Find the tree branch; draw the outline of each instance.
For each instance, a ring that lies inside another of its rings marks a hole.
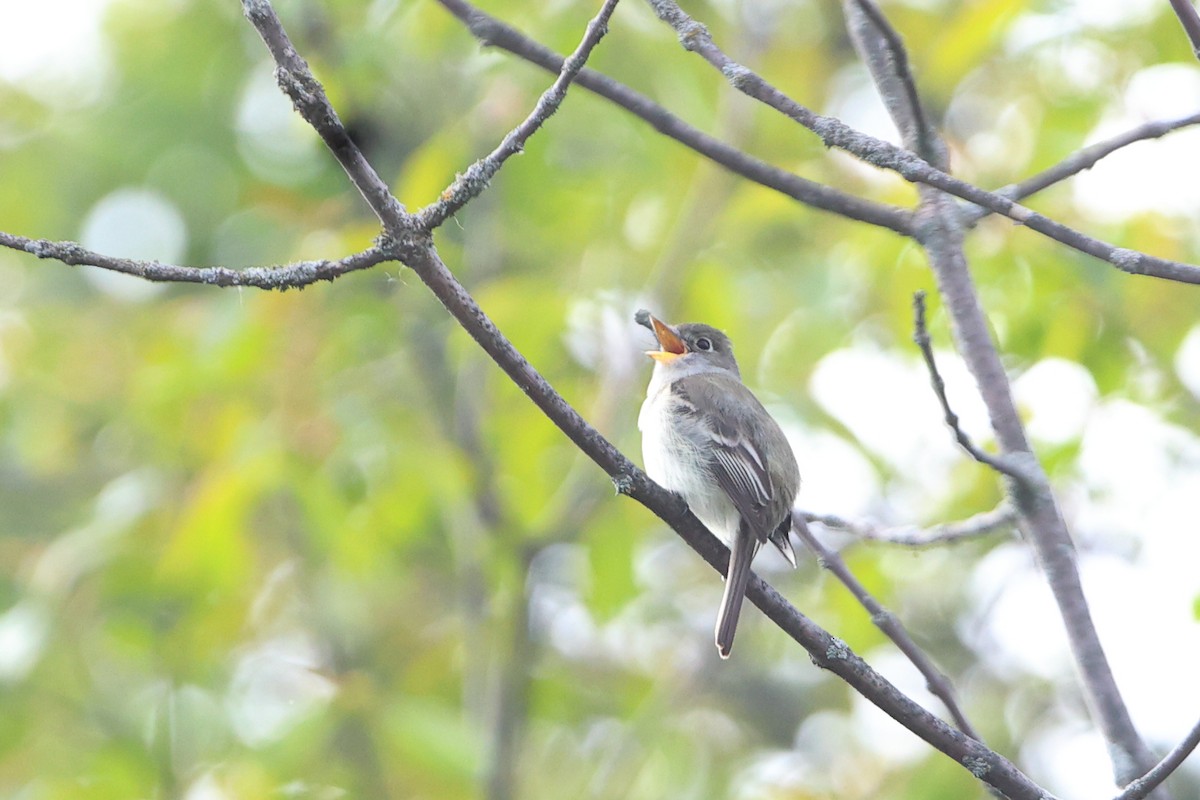
[[[906,133],[906,138],[917,146],[916,153],[924,160],[942,170],[948,169],[948,156],[946,148],[931,122],[921,101],[911,69],[906,49],[898,32],[878,7],[873,0],[844,0],[843,4],[846,14],[862,14],[871,22],[871,28],[882,38],[888,64],[879,63],[879,73],[873,76],[881,91],[887,91],[898,102],[904,102],[908,108],[907,118],[911,121],[912,129]],[[855,35],[857,31],[867,30],[866,26],[851,25],[850,34]],[[872,69],[875,61],[867,66]]]
[[[869,613],[872,621],[897,647],[925,678],[928,690],[942,701],[960,731],[973,739],[982,742],[982,738],[972,726],[958,702],[954,688],[947,676],[939,670],[914,641],[897,617],[882,606],[855,577],[839,554],[825,547],[810,531],[803,515],[793,512],[793,530],[816,556],[820,565],[834,574]]]
[[[149,281],[205,284],[224,287],[238,286],[272,290],[299,288],[321,281],[332,281],[347,273],[370,268],[389,260],[390,256],[381,248],[376,246],[337,260],[303,261],[284,266],[256,267],[237,270],[224,267],[193,267],[165,264],[161,262],[120,258],[93,252],[74,242],[36,240],[0,231],[0,246],[28,253],[42,259],[56,260],[68,265],[89,265],[141,278]]]
[[[591,52],[606,33],[608,23],[618,0],[606,0],[600,11],[589,23],[584,36],[576,50],[562,62],[558,78],[541,96],[535,107],[522,123],[512,130],[489,155],[475,162],[444,191],[439,200],[422,210],[417,217],[422,230],[430,231],[439,226],[483,190],[508,158],[522,151],[526,142],[559,107],[565,98],[568,87],[583,68]]]
[[[1185,283],[1200,284],[1200,266],[1170,260],[1115,246],[1082,233],[1022,206],[999,194],[986,191],[937,169],[911,152],[856,130],[835,118],[819,115],[787,96],[751,70],[735,62],[716,46],[706,28],[682,11],[673,0],[647,0],[661,19],[673,27],[685,49],[695,52],[722,72],[733,88],[779,111],[818,136],[826,146],[841,149],[878,168],[896,172],[909,181],[932,187],[998,213],[1069,247],[1104,261],[1129,274],[1146,275]],[[931,232],[918,226],[914,236],[922,242]],[[904,122],[901,130],[916,128]],[[910,146],[916,148],[919,144],[911,141]]]
[[[1083,591],[1070,535],[1046,475],[1029,444],[1013,398],[1011,388],[984,315],[963,249],[964,225],[948,195],[928,184],[919,187],[921,201],[918,213],[925,235],[921,240],[948,311],[959,350],[975,378],[1007,466],[1016,470],[1007,474],[1021,476],[1008,484],[1009,493],[1063,618],[1072,651],[1092,712],[1109,746],[1115,778],[1120,785],[1147,771],[1156,760],[1138,733],[1121,696],[1094,625]],[[885,94],[883,100],[902,131],[915,127],[904,119],[910,110]],[[858,52],[865,61],[879,58],[877,48],[864,47]],[[853,38],[858,45],[871,43],[871,32],[861,32]]]
[[[728,551],[695,519],[680,499],[655,484],[581,417],[516,350],[441,261],[428,234],[398,202],[349,137],[316,79],[292,46],[268,0],[242,0],[246,16],[259,31],[277,63],[276,77],[303,117],[312,124],[385,227],[381,245],[339,262],[306,262],[298,280],[321,280],[330,269],[357,270],[393,257],[410,267],[483,349],[571,440],[609,474],[618,490],[634,498],[667,522],[719,572],[727,567]],[[1047,795],[1006,759],[952,728],[899,692],[845,645],[798,612],[771,587],[755,576],[748,589],[747,597],[792,638],[806,648],[818,666],[829,669],[899,722],[993,787],[1016,799],[1043,800]],[[264,288],[282,288],[280,283],[260,277],[253,270],[195,269],[104,257],[68,243],[39,242],[7,235],[2,243],[42,257],[105,261],[95,265],[161,280],[187,280],[225,285],[260,285]],[[813,184],[812,204],[851,215],[847,208],[897,232],[910,233],[909,217],[899,210],[873,204]],[[923,230],[938,234],[935,221],[925,220]],[[936,211],[929,202],[923,213]],[[1033,516],[1026,505],[1022,516]],[[588,73],[578,75],[581,85]]]
[[[1016,480],[1024,480],[1023,473],[1003,457],[991,455],[977,446],[961,428],[957,414],[952,410],[946,394],[945,383],[938,369],[932,349],[931,340],[926,327],[925,291],[916,291],[913,298],[914,320],[914,334],[913,339],[921,351],[929,373],[932,387],[943,411],[945,424],[951,429],[958,444],[976,461]]]
[[[836,189],[808,180],[769,164],[708,135],[689,125],[647,97],[612,79],[586,67],[577,76],[576,83],[632,113],[650,124],[658,131],[737,174],[812,207],[888,229],[906,236],[914,235],[908,210],[859,198]],[[438,0],[440,4],[466,25],[469,31],[483,44],[500,48],[550,72],[560,72],[564,58],[553,51],[463,0]]]
[[[1023,199],[1091,168],[1101,160],[1116,151],[1137,142],[1159,138],[1173,131],[1200,123],[1200,113],[1172,120],[1148,122],[1111,138],[1078,150],[1055,165],[1020,182],[996,190],[996,194],[1015,200]],[[967,224],[973,224],[978,220],[994,212],[974,205],[966,215]]]
[[[941,293],[951,317],[959,351],[977,383],[1007,465],[1019,470],[1022,478],[1009,484],[1009,494],[1058,606],[1089,705],[1111,749],[1115,778],[1120,785],[1145,772],[1155,760],[1135,729],[1111,671],[1084,596],[1071,537],[1045,473],[1029,445],[1003,366],[996,350],[962,250],[962,229],[949,198],[933,190],[927,190],[921,214],[929,222],[931,234],[924,244]]]
[[[1142,800],[1180,766],[1200,743],[1200,722],[1197,722],[1181,742],[1145,775],[1129,783],[1114,800]]]
[[[1170,0],[1171,5],[1183,28],[1192,46],[1193,54],[1200,60],[1200,16],[1190,0]]]
[[[244,14],[258,32],[276,62],[275,78],[280,87],[291,100],[297,112],[314,128],[388,232],[394,235],[402,228],[409,227],[409,216],[351,138],[329,102],[322,86],[313,75],[307,63],[295,50],[269,0],[242,0]]]
[[[618,491],[633,498],[664,520],[716,570],[724,574],[729,551],[697,521],[679,497],[659,487],[579,415],[513,346],[444,265],[431,244],[414,244],[399,256],[416,273],[471,336],[562,432],[611,477]],[[818,666],[832,671],[901,724],[972,772],[975,776],[1016,800],[1044,800],[1048,795],[1006,759],[953,728],[909,699],[842,643],[800,613],[766,582],[754,575],[746,596],[788,635],[804,647]]]
[[[872,524],[848,520],[836,515],[807,512],[798,512],[808,523],[817,523],[828,528],[846,532],[861,540],[913,547],[926,547],[935,545],[956,543],[990,534],[1002,528],[1014,525],[1016,521],[1016,513],[1009,502],[1002,502],[993,509],[977,514],[964,520],[936,525],[926,529],[909,526],[894,528],[881,528]]]

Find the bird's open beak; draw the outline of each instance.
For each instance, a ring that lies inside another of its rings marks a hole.
[[[659,342],[660,349],[655,351],[647,351],[647,355],[659,363],[668,363],[687,353],[687,349],[683,341],[672,328],[653,316],[648,315],[651,328]]]

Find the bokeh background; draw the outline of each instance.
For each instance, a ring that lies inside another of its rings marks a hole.
[[[470,342],[417,280],[392,265],[287,294],[158,285],[0,250],[0,796],[21,798],[984,798],[977,781],[828,676],[754,610],[746,611],[734,659],[720,664],[710,641],[721,581],[652,515],[613,488]],[[733,335],[747,379],[787,427],[802,467],[801,507],[888,526],[933,525],[991,509],[1002,497],[998,479],[953,448],[911,341],[911,293],[934,286],[919,249],[897,236],[811,210],[711,165],[605,101],[573,89],[560,113],[436,239],[444,258],[518,347],[592,422],[637,460],[636,416],[650,368],[631,312],[646,305],[671,320],[707,320]],[[274,86],[267,52],[233,0],[43,0],[0,7],[0,231],[79,242],[106,253],[197,265],[250,266],[343,255],[368,245],[378,229],[336,165]],[[1200,491],[1200,332],[1194,288],[1127,276],[1001,220],[984,220],[968,241],[970,262],[1032,436],[1070,518],[1096,620],[1137,725],[1161,753],[1200,715],[1196,497]],[[1200,108],[1200,70],[1165,1],[893,0],[883,6],[906,37],[921,90],[950,141],[956,173],[990,188],[1020,179],[1105,135]],[[983,738],[1064,799],[1113,794],[1104,744],[1087,719],[1059,622],[1027,547],[1009,530],[952,546],[912,550],[820,532],[951,676]],[[477,42],[432,0],[285,0],[276,7],[344,119],[403,202],[419,208],[521,119],[552,77]],[[626,0],[591,63],[712,133],[789,170],[889,203],[913,203],[912,187],[824,148],[795,125],[735,94],[637,0]],[[689,5],[730,53],[811,107],[881,136],[895,138],[832,2],[726,0]],[[1197,135],[1185,132],[1127,150],[1030,201],[1039,210],[1120,245],[1196,262]],[[804,552],[796,573],[767,552],[757,566],[794,603],[938,714],[942,709],[850,596]],[[484,7],[560,51],[572,50],[597,3],[490,0]],[[975,438],[991,438],[935,296],[930,321],[953,401]],[[1175,798],[1200,797],[1200,769],[1186,765]]]

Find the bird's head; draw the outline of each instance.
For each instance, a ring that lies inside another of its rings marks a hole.
[[[659,343],[659,350],[647,351],[647,355],[654,360],[659,367],[671,372],[691,372],[721,370],[732,372],[736,376],[740,376],[731,341],[725,333],[709,325],[701,323],[685,323],[674,326],[667,325],[644,309],[635,314],[635,321],[651,330]]]

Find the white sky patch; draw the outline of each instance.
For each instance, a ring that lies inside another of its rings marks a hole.
[[[83,222],[80,241],[85,247],[107,255],[136,259],[151,259],[169,263],[180,263],[186,251],[188,234],[183,216],[172,202],[157,192],[139,188],[125,187],[116,190],[99,200],[88,213]],[[99,268],[84,267],[84,274],[89,281],[103,292],[119,299],[134,301],[147,300],[163,291],[165,285]]]
[[[892,764],[912,764],[928,756],[929,746],[861,695],[852,692],[852,729],[859,745],[885,759]],[[925,680],[909,660],[889,644],[863,654],[863,658],[907,696],[924,707],[940,709],[941,703],[927,690]]]
[[[1193,616],[1200,551],[1194,500],[1200,493],[1200,438],[1166,421],[1155,411],[1119,398],[1098,404],[1086,419],[1078,462],[1083,498],[1068,520],[1079,546],[1079,568],[1091,612],[1115,675],[1138,728],[1155,743],[1170,746],[1192,726],[1200,699],[1200,687],[1194,680],[1195,665],[1200,658],[1200,629]],[[971,583],[971,612],[959,622],[961,634],[990,669],[1013,681],[1024,672],[1056,682],[1074,681],[1065,632],[1045,579],[1024,543],[1011,543],[996,548],[975,567]],[[1077,776],[1063,796],[1095,796],[1095,792],[1078,782],[1091,773],[1077,762],[1063,768],[1062,776]],[[1074,758],[1070,742],[1055,740],[1055,760]]]
[[[0,683],[13,683],[24,679],[40,658],[50,631],[49,615],[40,603],[30,600],[23,600],[0,615]]]
[[[853,517],[873,512],[872,504],[878,500],[880,490],[879,481],[871,464],[852,444],[828,432],[804,428],[789,423],[785,415],[773,408],[772,413],[779,419],[800,466],[801,484],[796,506],[807,510]]]
[[[1168,214],[1193,215],[1200,212],[1200,182],[1186,179],[1179,171],[1179,165],[1192,163],[1200,145],[1200,129],[1188,128],[1171,134],[1161,139],[1142,142],[1123,148],[1107,157],[1094,168],[1079,174],[1072,183],[1075,201],[1085,213],[1106,222],[1116,223],[1133,214],[1150,211]],[[1132,77],[1119,104],[1111,110],[1087,138],[1085,145],[1089,145],[1153,120],[1168,120],[1192,114],[1200,104],[1200,67],[1180,64],[1164,64],[1143,69]]]
[[[1079,437],[1098,396],[1096,384],[1087,369],[1075,362],[1057,358],[1048,358],[1037,363],[1013,381],[1013,391],[1018,405],[1027,418],[1026,426],[1029,435],[1035,439],[1052,444],[1064,444]]]
[[[1200,707],[1200,687],[1194,680],[1194,666],[1200,659],[1200,628],[1193,616],[1193,605],[1200,586],[1196,577],[1200,556],[1200,527],[1195,512],[1196,497],[1200,495],[1200,437],[1165,420],[1155,411],[1122,399],[1101,404],[1087,425],[1078,462],[1092,496],[1075,517],[1081,537],[1098,534],[1126,542],[1135,549],[1131,560],[1092,554],[1083,563],[1083,577],[1097,623],[1118,680],[1137,723],[1147,735],[1161,741],[1177,740],[1194,721],[1195,708]],[[1147,677],[1147,663],[1154,663],[1153,680]]]
[[[1181,381],[1195,397],[1200,398],[1200,325],[1196,325],[1187,333],[1176,354],[1175,361],[1175,368],[1178,376]]]
[[[818,363],[810,382],[811,395],[826,412],[846,426],[864,446],[882,457],[899,471],[919,477],[924,485],[933,486],[964,458],[952,441],[952,436],[943,423],[941,411],[924,365],[915,359],[900,359],[871,345],[856,345],[829,354]],[[976,391],[974,381],[955,354],[942,352],[938,356],[939,368],[947,385],[947,393],[964,429],[979,443],[991,439],[986,412]]]
[[[229,717],[239,738],[251,747],[264,745],[284,735],[306,716],[325,706],[337,692],[337,685],[315,671],[321,666],[316,646],[305,633],[297,632],[270,640],[245,653],[238,661],[226,700]]]
[[[1087,27],[1111,29],[1134,26],[1149,22],[1162,4],[1159,0],[1068,0],[1063,6],[1059,16],[1068,20],[1077,20]]]
[[[0,52],[0,80],[23,85],[26,90],[42,102],[55,106],[76,107],[95,101],[111,80],[111,61],[101,27],[110,0],[39,0],[30,3],[11,0],[0,4],[0,29],[6,32]]]
[[[1027,673],[1051,680],[1070,680],[1072,676],[1071,658],[1063,625],[1044,577],[1034,566],[1028,544],[1017,542],[1002,545],[994,549],[975,566],[971,582],[971,608],[958,622],[960,636],[979,655],[981,664],[1008,681]]]
[[[1195,580],[1182,579],[1177,569],[1174,576],[1157,565],[1148,565],[1141,559],[1131,562],[1112,556],[1088,555],[1080,561],[1085,592],[1090,601],[1091,610],[1119,687],[1140,732],[1153,741],[1175,743],[1195,721],[1196,709],[1200,707],[1200,687],[1195,680],[1196,663],[1200,660],[1200,628],[1192,616],[1192,600],[1198,586]],[[1180,535],[1195,538],[1194,532],[1179,531]],[[1194,575],[1196,561],[1189,561]]]
[[[236,128],[239,152],[251,170],[261,178],[282,185],[297,185],[309,179],[321,168],[322,160],[316,157],[319,141],[317,134],[294,110],[290,101],[279,88],[274,79],[273,65],[265,62],[251,72],[240,98],[236,116]]]
[[[1122,511],[1115,521],[1134,530],[1141,529],[1157,503],[1183,477],[1177,470],[1188,461],[1193,472],[1200,457],[1200,445],[1194,435],[1184,429],[1165,422],[1155,411],[1124,399],[1114,399],[1101,404],[1094,412],[1083,437],[1078,466],[1088,486],[1099,493],[1117,499],[1127,507],[1107,509],[1108,513]]]
[[[1093,727],[1077,722],[1052,726],[1036,732],[1026,739],[1020,753],[1020,763],[1027,764],[1032,778],[1044,782],[1044,786],[1062,800],[1083,800],[1087,798],[1110,797],[1119,792],[1113,781],[1109,757],[1103,739]]]

